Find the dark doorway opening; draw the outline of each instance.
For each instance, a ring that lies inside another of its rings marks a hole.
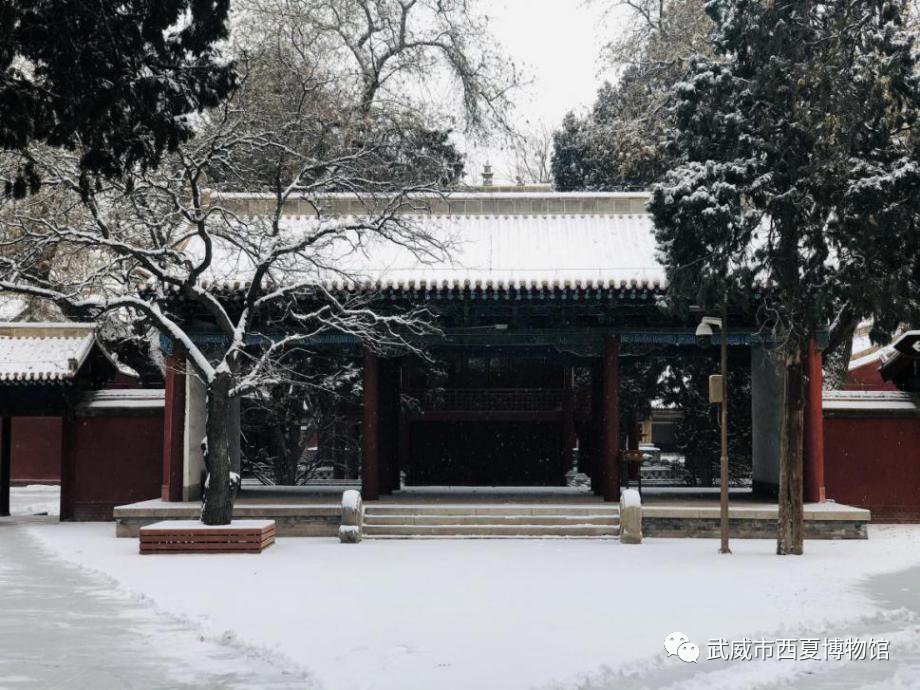
[[[564,469],[562,465],[562,431],[560,423],[541,421],[417,421],[412,424],[412,447],[407,481],[408,485],[493,486],[559,486],[564,484]]]

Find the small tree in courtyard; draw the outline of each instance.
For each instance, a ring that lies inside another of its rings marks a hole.
[[[224,38],[228,1],[148,3],[25,3],[22,13],[0,9],[0,26],[11,30],[16,41],[0,50],[0,100],[18,107],[0,121],[0,178],[8,182],[0,211],[0,289],[53,302],[67,314],[94,319],[114,314],[136,328],[151,328],[175,341],[207,388],[207,436],[211,481],[201,519],[208,524],[225,524],[231,517],[228,411],[233,398],[298,379],[290,357],[322,332],[349,333],[373,346],[409,347],[405,337],[429,330],[423,313],[382,308],[372,299],[326,289],[329,279],[351,284],[365,280],[352,259],[395,244],[418,260],[444,260],[447,248],[403,212],[421,209],[415,192],[437,194],[462,174],[462,162],[432,104],[411,98],[435,64],[462,83],[464,112],[472,126],[506,111],[508,83],[496,80],[500,68],[480,20],[468,22],[466,3],[420,2],[372,3],[349,0],[319,3],[250,0],[241,4],[227,52],[238,58],[239,71],[220,60],[211,43]],[[44,119],[22,117],[23,93],[45,108],[52,73],[43,58],[59,56],[44,27],[37,37],[26,24],[57,9],[80,21],[61,35],[89,73],[60,92],[74,94],[37,113]],[[362,209],[349,218],[329,213],[327,193],[348,192]],[[252,215],[215,191],[261,191],[260,210]],[[312,210],[307,221],[289,221],[283,214],[292,202]],[[198,343],[192,333],[204,323],[216,330],[208,347]],[[346,53],[354,54],[359,71],[342,62]],[[60,126],[53,137],[36,123]],[[115,62],[91,63],[99,55],[112,56]],[[424,18],[447,21],[432,30]],[[227,282],[239,288],[231,298],[225,290]],[[138,87],[140,94],[125,93],[126,85]]]
[[[708,306],[748,295],[754,286],[764,286],[766,297],[757,313],[761,323],[780,343],[779,351],[785,363],[777,552],[799,554],[803,551],[803,425],[805,394],[805,360],[809,341],[826,328],[843,304],[857,317],[874,317],[878,336],[914,313],[920,266],[920,235],[917,224],[920,183],[916,130],[920,94],[911,40],[904,29],[904,6],[899,2],[859,0],[847,3],[794,0],[712,0],[706,8],[716,25],[714,58],[696,60],[676,88],[675,125],[666,144],[678,163],[654,189],[651,205],[674,297]]]
[[[298,372],[290,363],[313,337],[325,332],[349,333],[372,345],[402,346],[405,335],[428,332],[419,312],[380,311],[366,298],[328,291],[323,286],[330,276],[359,282],[360,274],[347,271],[348,257],[368,247],[394,242],[423,258],[442,255],[445,248],[400,214],[409,203],[409,189],[387,190],[386,196],[360,196],[367,204],[367,214],[347,218],[319,214],[311,221],[290,223],[282,216],[286,204],[304,198],[323,208],[305,177],[315,162],[303,163],[277,192],[264,215],[243,216],[209,196],[202,185],[210,161],[217,155],[228,155],[227,132],[220,127],[214,134],[198,138],[154,173],[140,173],[125,180],[98,184],[88,194],[81,188],[79,164],[56,153],[33,156],[45,180],[42,191],[10,206],[0,216],[0,289],[42,298],[94,320],[113,312],[130,321],[141,321],[175,342],[187,355],[192,371],[206,385],[209,488],[201,519],[208,524],[227,524],[233,514],[229,488],[231,436],[228,423],[231,400],[284,382],[298,382]],[[348,161],[375,155],[371,148],[326,161],[327,174],[342,178],[349,174]],[[68,271],[34,271],[48,253],[65,253],[80,268]],[[204,321],[213,324],[219,337],[201,345],[192,334]],[[226,297],[226,280],[243,286],[234,300]],[[236,144],[254,141],[241,135]]]

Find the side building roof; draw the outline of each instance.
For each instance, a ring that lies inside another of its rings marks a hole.
[[[95,323],[0,323],[0,384],[19,383],[61,383],[74,380],[89,359],[92,352],[97,348],[95,336]]]

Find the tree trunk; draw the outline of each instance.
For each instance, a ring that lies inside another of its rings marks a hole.
[[[828,388],[834,390],[843,388],[846,383],[849,371],[849,365],[852,352],[852,345],[855,333],[855,324],[843,335],[837,348],[833,352],[824,351],[825,381]]]
[[[209,472],[207,494],[201,517],[202,522],[207,525],[226,525],[232,523],[233,499],[229,483],[231,467],[229,425],[230,397],[229,393],[233,377],[229,371],[218,371],[207,390],[207,415],[206,428]]]
[[[803,509],[803,472],[805,393],[804,346],[797,341],[790,344],[785,353],[785,367],[782,426],[781,431],[778,515],[777,555],[795,554],[799,555],[803,553],[804,514]]]
[[[288,430],[282,428],[282,421],[274,422],[270,434],[270,446],[273,459],[273,466],[274,480],[276,485],[288,486],[295,485],[296,481],[299,457],[295,456]]]

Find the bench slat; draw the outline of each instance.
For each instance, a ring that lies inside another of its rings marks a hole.
[[[140,529],[139,550],[141,554],[186,553],[258,553],[274,543],[276,534],[275,523],[269,520],[256,525],[230,525],[218,527],[197,527],[177,521],[175,526],[163,522]]]

